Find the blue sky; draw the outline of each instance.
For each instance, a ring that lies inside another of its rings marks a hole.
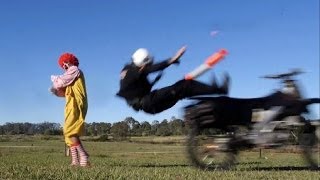
[[[0,123],[11,122],[31,122],[36,123],[45,121],[63,123],[64,99],[53,96],[47,91],[51,84],[49,75],[62,73],[57,64],[58,57],[64,52],[72,52],[80,59],[80,68],[85,72],[89,102],[89,108],[87,116],[87,122],[118,122],[129,116],[139,121],[148,121],[169,119],[173,116],[178,117],[182,116],[181,108],[190,102],[186,100],[180,101],[175,107],[157,115],[149,115],[142,112],[137,113],[129,108],[124,101],[115,96],[119,86],[119,73],[124,64],[128,62],[134,50],[141,47],[148,48],[158,61],[172,56],[183,45],[187,45],[188,49],[182,58],[180,66],[173,66],[167,69],[162,79],[154,88],[173,84],[201,63],[212,53],[222,48],[226,48],[230,54],[212,70],[198,79],[204,82],[210,82],[213,72],[219,77],[226,71],[232,76],[231,97],[256,97],[266,95],[272,92],[278,85],[276,81],[264,80],[258,77],[266,74],[283,72],[293,68],[301,68],[307,72],[298,78],[304,86],[305,95],[309,97],[319,97],[319,0],[267,0],[263,1],[249,0],[233,0],[223,1],[213,0],[191,1],[110,0],[106,1],[62,0],[49,1],[33,0],[24,1],[10,0],[2,0],[0,7],[0,70],[1,89],[0,94]],[[220,31],[216,36],[210,36],[210,31]],[[319,107],[314,107],[315,113],[319,116]]]

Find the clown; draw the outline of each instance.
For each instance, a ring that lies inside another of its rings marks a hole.
[[[88,158],[89,156],[83,147],[79,137],[83,134],[84,130],[84,122],[88,107],[85,80],[83,72],[78,68],[79,64],[77,57],[70,53],[65,53],[60,56],[58,62],[59,66],[65,71],[62,75],[51,75],[52,86],[50,90],[53,94],[59,97],[65,97],[66,101],[65,108],[65,119],[63,127],[63,132],[66,144],[69,146],[71,153],[71,158],[72,160],[71,165],[76,166],[89,166]]]

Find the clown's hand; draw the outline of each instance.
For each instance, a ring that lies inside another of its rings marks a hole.
[[[54,82],[57,78],[57,76],[53,75],[51,75],[51,81]]]
[[[57,91],[55,88],[51,87],[47,90],[50,90],[48,91],[55,95]]]
[[[62,88],[58,89],[57,89],[53,87],[52,87],[48,89],[50,90],[49,91],[54,95],[58,97],[65,97],[65,89]]]

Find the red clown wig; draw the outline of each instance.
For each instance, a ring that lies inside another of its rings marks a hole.
[[[79,61],[78,61],[77,57],[70,53],[63,53],[60,57],[58,61],[59,66],[62,68],[64,68],[64,63],[71,64],[75,66],[78,66],[79,65]]]

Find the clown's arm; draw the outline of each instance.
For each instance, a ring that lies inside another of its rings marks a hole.
[[[53,88],[56,89],[64,88],[71,84],[78,76],[79,78],[80,72],[80,71],[77,66],[72,66],[62,75],[57,75],[59,76],[53,75],[51,75],[51,80],[53,83]]]

